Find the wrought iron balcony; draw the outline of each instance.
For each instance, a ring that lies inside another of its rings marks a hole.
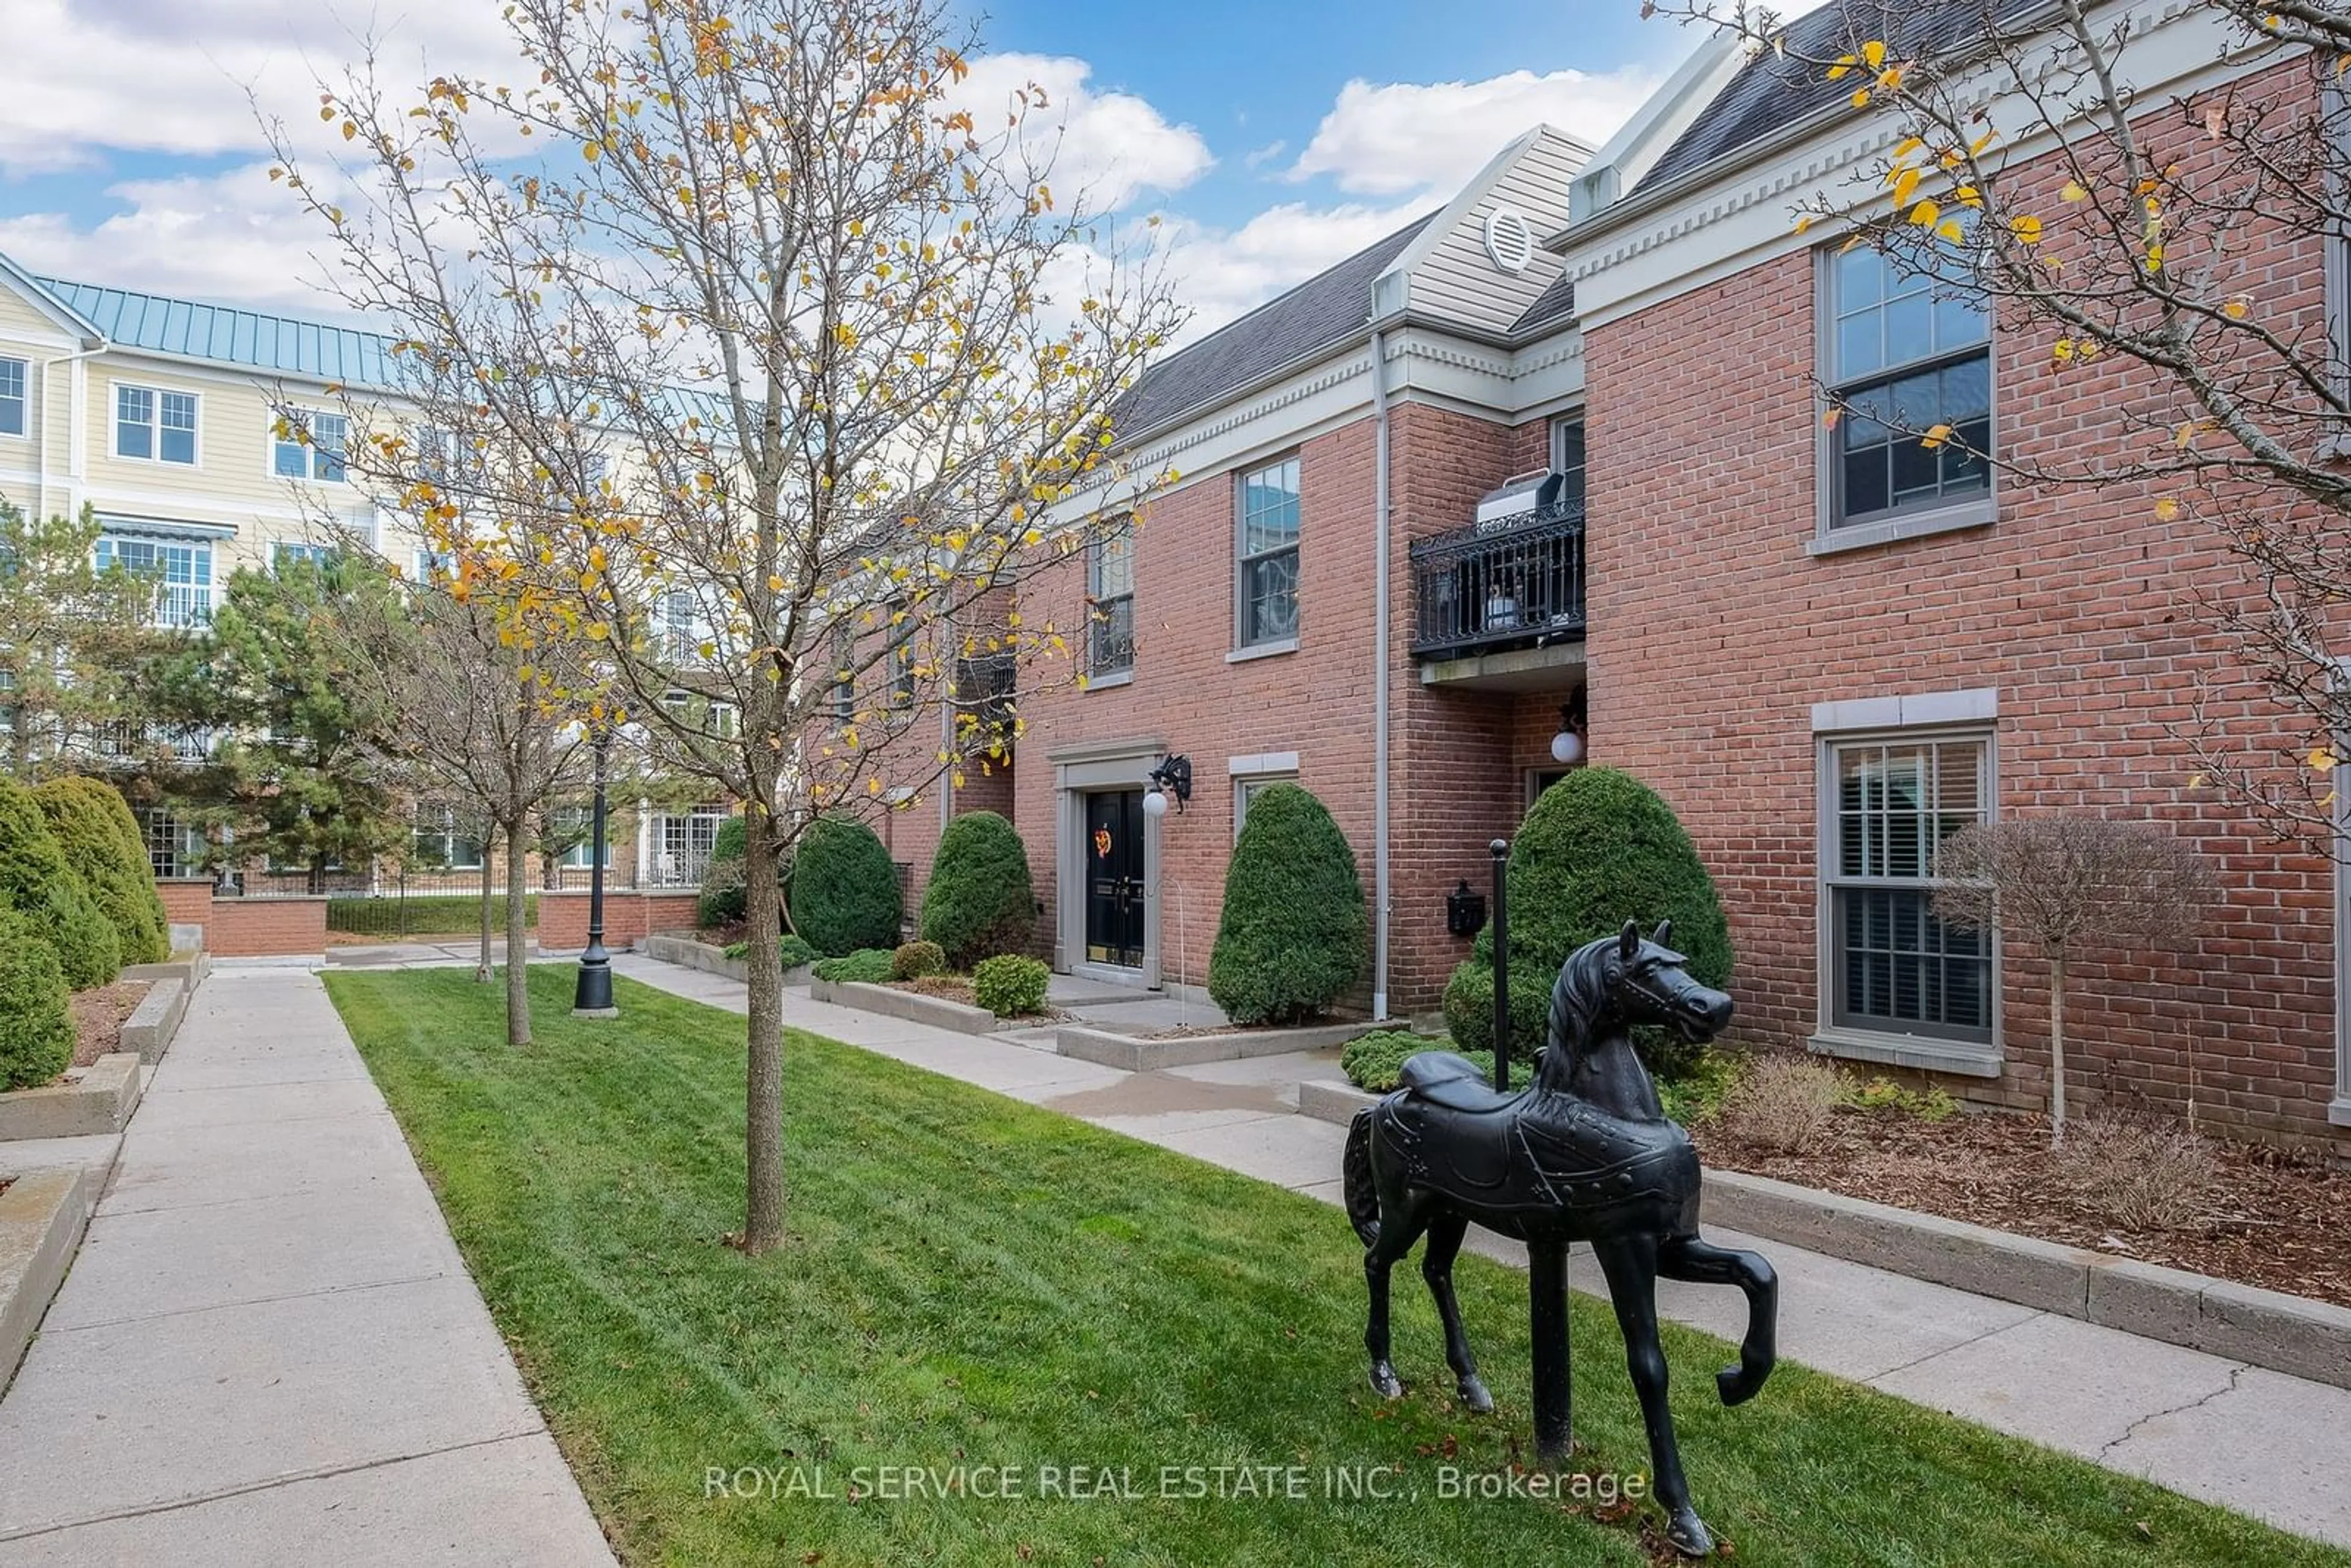
[[[1424,658],[1447,658],[1583,637],[1585,627],[1584,566],[1585,514],[1581,504],[1520,513],[1414,541],[1410,550],[1416,616],[1413,654]]]

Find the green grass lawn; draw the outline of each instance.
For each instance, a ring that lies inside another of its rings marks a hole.
[[[326,982],[433,1181],[470,1269],[607,1531],[631,1563],[889,1564],[1642,1564],[1650,1505],[1632,1514],[1561,1500],[1443,1499],[1442,1470],[1504,1471],[1529,1439],[1524,1277],[1468,1256],[1458,1270],[1465,1311],[1500,1410],[1484,1420],[1457,1410],[1417,1269],[1396,1274],[1396,1356],[1413,1392],[1384,1407],[1364,1385],[1361,1249],[1333,1207],[823,1040],[794,1034],[786,1050],[789,1244],[756,1260],[721,1244],[741,1222],[742,1020],[622,979],[617,1025],[570,1019],[569,967],[533,970],[538,1043],[518,1052],[501,1044],[499,994],[457,971],[328,974]],[[1729,1354],[1719,1341],[1669,1328],[1677,1413],[1698,1509],[1744,1563],[1785,1565],[2346,1563],[2349,1558],[2073,1459],[1790,1365],[1747,1407],[1721,1409],[1708,1375]],[[1579,1298],[1574,1321],[1579,1469],[1646,1475],[1647,1457],[1613,1316]],[[890,1466],[1022,1476],[1025,1499],[774,1496],[794,1486],[846,1492],[855,1469]],[[1216,1468],[1299,1466],[1308,1497],[1185,1498],[1188,1486],[1216,1490]],[[1134,1498],[1039,1497],[1047,1467],[1125,1469]],[[1380,1466],[1384,1500],[1325,1498],[1324,1476]],[[707,1478],[747,1466],[778,1477],[712,1497]],[[1200,1471],[1161,1495],[1164,1466]]]

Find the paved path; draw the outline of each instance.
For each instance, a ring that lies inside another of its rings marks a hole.
[[[395,1124],[314,973],[217,965],[131,1122],[80,1254],[0,1406],[0,1568],[34,1564],[402,1565],[436,1562],[583,1567],[613,1562],[589,1509],[519,1378]]]
[[[1716,1239],[1765,1250],[1782,1278],[1781,1349],[1788,1358],[2338,1544],[2351,1547],[2351,1392],[1771,1242],[1710,1229]],[[787,993],[787,1022],[1337,1203],[1342,1128],[1294,1113],[1297,1083],[1304,1078],[1340,1079],[1335,1051],[1217,1063],[1133,1074],[1053,1055],[1050,1029],[977,1038],[812,1000],[799,989]],[[623,954],[615,970],[661,988],[741,1012],[745,988],[725,977]],[[1662,1282],[1659,1303],[1667,1315],[1735,1340],[1744,1326],[1737,1292]],[[1604,1295],[1606,1287],[1587,1250],[1577,1250],[1570,1269],[1576,1288]],[[1472,1247],[1522,1268],[1524,1249],[1474,1229]],[[1424,1377],[1441,1375],[1440,1346],[1401,1347]]]

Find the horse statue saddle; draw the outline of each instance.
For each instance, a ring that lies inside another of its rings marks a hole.
[[[1374,1127],[1384,1143],[1404,1157],[1412,1182],[1489,1208],[1550,1209],[1565,1205],[1585,1207],[1670,1195],[1684,1166],[1694,1172],[1697,1158],[1685,1133],[1669,1121],[1633,1121],[1606,1114],[1574,1095],[1539,1090],[1496,1091],[1476,1063],[1451,1052],[1423,1052],[1407,1059],[1399,1074],[1399,1086],[1374,1109]]]

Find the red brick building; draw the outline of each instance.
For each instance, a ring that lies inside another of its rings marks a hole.
[[[2161,523],[2145,486],[2040,491],[1854,420],[1824,427],[1825,394],[1928,397],[1978,447],[2022,454],[2116,439],[2114,378],[2053,376],[2048,348],[1959,290],[1928,289],[1823,229],[1795,233],[1791,211],[1900,134],[1782,59],[1705,47],[1599,152],[1545,128],[1527,134],[1444,208],[1159,364],[1131,396],[1121,436],[1129,471],[1181,478],[1044,571],[1055,602],[1081,590],[1096,605],[1085,682],[1023,699],[1027,732],[1008,773],[899,813],[898,855],[923,865],[946,810],[1008,801],[1039,881],[1041,945],[1059,968],[1183,985],[1204,978],[1231,842],[1256,786],[1293,778],[1324,800],[1358,852],[1379,946],[1364,1004],[1385,1014],[1429,1014],[1468,944],[1446,934],[1445,900],[1556,773],[1555,735],[1658,788],[1690,828],[1731,917],[1742,1040],[1928,1072],[1973,1097],[2029,1106],[2046,1096],[2046,974],[2033,959],[1933,921],[1928,845],[1957,823],[2062,808],[2160,821],[2199,843],[2226,885],[2189,958],[2075,964],[2069,1087],[2078,1100],[2146,1103],[2250,1134],[2351,1146],[2351,1051],[2338,1018],[2342,895],[2328,859],[2277,845],[2191,783],[2198,691],[2231,681],[2227,649],[2193,601],[2237,570],[2209,536]],[[2151,13],[2128,57],[2143,100],[2167,102],[2237,81],[2276,94],[2310,90],[2307,64],[2221,47],[2215,20],[2196,7]],[[2325,310],[2321,246],[2277,235],[2258,256],[2272,311]],[[1172,753],[1191,762],[1191,800],[1156,820],[1139,810],[1146,775]],[[2273,732],[2286,716],[2240,696],[2218,721]],[[1111,490],[1078,499],[1086,514],[1119,510]],[[1834,6],[1793,27],[1838,26]]]

